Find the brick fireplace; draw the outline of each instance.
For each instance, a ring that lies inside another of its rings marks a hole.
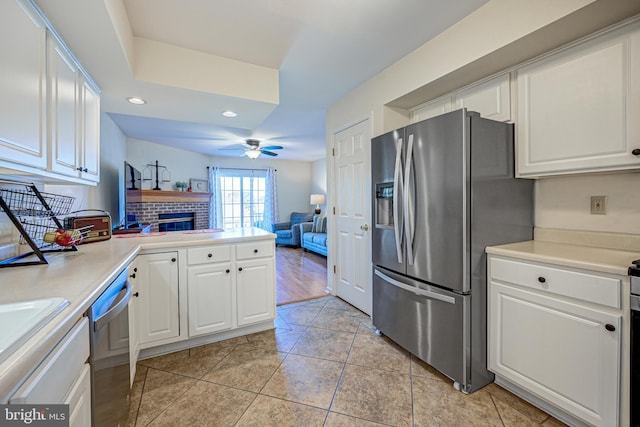
[[[193,214],[194,229],[204,229],[209,228],[209,205],[210,193],[205,193],[185,192],[142,190],[137,193],[139,197],[127,194],[127,213],[135,215],[137,222],[151,224],[151,231],[159,231],[158,223],[160,214],[168,214],[189,213]]]

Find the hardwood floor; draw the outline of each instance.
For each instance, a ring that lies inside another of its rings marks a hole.
[[[276,249],[276,301],[277,305],[281,305],[320,297],[327,296],[325,290],[327,286],[327,261],[326,257],[310,252],[305,252],[300,248],[294,248],[278,246]]]

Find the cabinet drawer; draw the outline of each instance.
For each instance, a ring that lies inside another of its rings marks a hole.
[[[231,258],[231,247],[227,245],[216,245],[212,246],[193,248],[189,248],[187,252],[188,265],[194,265],[229,261]]]
[[[491,279],[515,284],[529,288],[574,298],[618,309],[621,309],[621,281],[617,279],[586,273],[572,271],[560,268],[556,268],[530,263],[506,260],[490,257]]]
[[[83,368],[89,356],[89,334],[88,321],[85,317],[70,331],[11,398],[9,402],[13,404],[48,403],[61,403]]]
[[[265,257],[270,257],[274,255],[274,247],[275,245],[273,240],[266,241],[259,241],[248,243],[237,244],[236,249],[236,256],[238,260],[258,258]]]

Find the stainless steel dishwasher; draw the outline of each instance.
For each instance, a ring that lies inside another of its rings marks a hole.
[[[92,410],[92,426],[97,427],[107,427],[126,426],[129,408],[130,376],[129,361],[128,322],[128,305],[131,295],[125,269],[111,284],[95,302],[88,311],[88,315],[90,322],[90,350]]]

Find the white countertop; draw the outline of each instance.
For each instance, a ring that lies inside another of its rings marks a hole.
[[[242,228],[221,232],[169,232],[162,235],[141,236],[123,235],[114,236],[108,241],[80,245],[77,252],[51,253],[44,254],[50,264],[2,268],[0,272],[0,304],[51,297],[63,297],[69,301],[69,305],[0,365],[0,402],[4,402],[13,391],[14,385],[31,372],[54,346],[82,316],[92,303],[107,287],[120,271],[127,267],[140,251],[226,243],[233,243],[267,239],[275,239],[275,235],[257,228]]]
[[[552,263],[558,265],[606,273],[626,276],[633,260],[640,259],[640,252],[626,251],[612,249],[542,241],[531,240],[523,242],[490,247],[485,248],[487,253],[538,262]]]
[[[628,268],[634,260],[640,259],[640,235],[617,233],[545,228],[535,227],[534,232],[534,240],[485,248],[487,253],[517,258],[532,261],[551,263],[558,265],[624,276],[628,275]]]

